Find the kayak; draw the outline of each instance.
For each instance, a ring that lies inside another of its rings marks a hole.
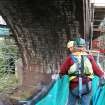
[[[51,84],[48,89],[46,87],[46,91],[42,91],[35,95],[32,99],[24,101],[21,101],[19,102],[22,103],[24,102],[25,104],[26,105],[67,105],[69,93],[70,89],[69,91],[69,79],[68,75],[64,75],[63,77],[59,78],[53,82]],[[103,85],[104,86],[99,86],[99,81],[100,81],[99,77],[95,76],[94,77],[92,81],[92,98],[91,96],[92,105],[105,105],[105,86]]]

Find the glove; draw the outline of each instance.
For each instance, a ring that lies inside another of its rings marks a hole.
[[[59,73],[59,77],[62,78],[63,76],[63,74]]]
[[[105,72],[104,75],[100,78],[99,85],[100,86],[101,86],[105,85]]]
[[[105,71],[104,73],[101,78],[101,79],[105,79]]]
[[[105,79],[100,79],[99,84],[99,86],[105,86]]]
[[[57,80],[59,78],[59,74],[52,74],[52,80]]]

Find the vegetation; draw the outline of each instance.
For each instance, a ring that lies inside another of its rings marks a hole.
[[[19,57],[18,52],[18,48],[15,44],[15,42],[12,38],[8,37],[10,38],[0,38],[0,92],[3,92],[11,88],[12,86],[12,88],[16,86],[18,82],[15,76],[15,62],[18,58]]]
[[[18,81],[15,76],[14,74],[9,74],[7,75],[3,75],[2,79],[1,77],[0,80],[0,92],[9,92],[7,93],[12,92],[9,90],[13,90],[17,87]]]

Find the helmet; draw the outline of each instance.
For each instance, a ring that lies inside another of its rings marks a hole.
[[[86,45],[85,40],[82,38],[76,38],[75,41],[75,46],[79,46],[77,47],[81,46],[81,47]]]
[[[73,47],[74,45],[74,41],[69,41],[67,44],[67,48]]]

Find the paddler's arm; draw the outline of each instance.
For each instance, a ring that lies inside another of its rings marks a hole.
[[[101,70],[97,64],[93,56],[91,55],[88,56],[91,62],[94,74],[95,74],[100,77],[103,77],[105,73],[103,73],[105,72]]]
[[[61,66],[60,71],[60,73],[61,75],[68,74],[68,71],[71,65],[74,63],[70,57],[69,55]]]

